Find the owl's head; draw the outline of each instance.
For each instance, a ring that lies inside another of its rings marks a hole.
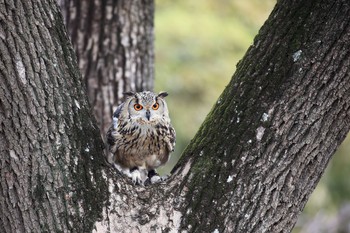
[[[169,121],[169,115],[167,105],[164,99],[168,94],[165,92],[161,92],[158,94],[148,91],[144,91],[142,92],[134,93],[130,92],[124,93],[128,98],[126,102],[129,106],[127,107],[130,119],[134,120],[141,124],[149,124],[156,123],[162,120]]]

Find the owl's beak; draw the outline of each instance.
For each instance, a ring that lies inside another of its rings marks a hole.
[[[151,114],[149,110],[147,110],[146,113],[146,117],[149,121],[150,120]]]

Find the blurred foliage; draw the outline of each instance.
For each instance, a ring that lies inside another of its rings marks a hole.
[[[203,1],[185,0],[172,1],[168,0],[156,0],[155,20],[156,80],[155,91],[164,90],[170,92],[167,101],[169,106],[171,119],[177,133],[177,142],[175,150],[170,161],[162,171],[168,173],[178,159],[185,147],[193,137],[206,115],[221,93],[235,71],[235,65],[243,56],[245,52],[252,42],[254,37],[273,7],[276,1],[270,0],[263,1],[259,0],[244,1],[240,0],[207,0]]]
[[[156,78],[155,91],[165,90],[169,92],[167,99],[172,121],[177,133],[177,144],[171,160],[165,168],[159,171],[163,173],[169,173],[184,149],[196,132],[213,105],[229,81],[235,71],[235,65],[242,57],[252,42],[254,37],[274,7],[276,0],[206,0],[199,1],[188,0],[156,0],[155,22]],[[305,219],[312,218],[320,209],[334,214],[345,202],[349,202],[350,196],[350,156],[350,138],[348,137],[329,164],[324,176],[311,197],[301,218]]]

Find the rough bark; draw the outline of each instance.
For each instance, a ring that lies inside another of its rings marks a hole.
[[[89,232],[101,213],[105,192],[108,188],[101,174],[102,150],[103,146],[98,129],[92,116],[82,84],[75,57],[64,28],[60,10],[52,1],[7,1],[0,1],[0,152],[1,156],[0,177],[0,232]],[[94,199],[97,192],[100,195],[98,199]]]
[[[77,55],[79,67],[87,87],[90,102],[93,107],[95,116],[101,131],[102,135],[105,135],[111,123],[111,117],[116,107],[121,101],[123,96],[123,92],[132,91],[153,90],[154,70],[154,52],[153,43],[154,39],[153,30],[154,4],[153,0],[140,1],[118,0],[119,1],[109,0],[104,1],[96,0],[91,1],[67,0],[57,0],[60,2],[68,31]]]
[[[15,6],[11,1],[2,2],[0,10],[0,70],[1,74],[0,105],[0,147],[2,156],[0,189],[1,193],[1,232],[40,232],[44,231],[55,232],[190,232],[290,232],[314,187],[317,183],[334,151],[344,138],[350,127],[350,84],[349,80],[350,6],[346,0],[327,1],[317,0],[306,1],[298,0],[294,1],[282,0],[277,5],[246,55],[237,67],[237,72],[208,116],[197,134],[185,151],[183,157],[174,169],[172,177],[165,183],[146,187],[136,187],[105,164],[102,159],[101,139],[88,111],[88,105],[71,48],[63,28],[63,22],[53,2],[30,3],[17,1]]]
[[[221,232],[290,232],[310,195],[320,178],[329,160],[348,132],[350,125],[350,84],[349,76],[350,58],[349,54],[350,32],[350,6],[348,1],[314,1],[279,1],[272,13],[242,61],[238,64],[236,73],[191,143],[187,148],[175,171],[175,175],[187,164],[192,164],[187,176],[180,186],[189,190],[185,199],[186,214],[181,222],[181,228],[192,227],[191,231],[200,232],[217,229]]]

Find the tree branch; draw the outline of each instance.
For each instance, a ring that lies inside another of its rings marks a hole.
[[[117,212],[115,219],[122,213],[132,212],[131,217],[124,222],[128,223],[137,221],[136,225],[126,229],[169,231],[177,232],[184,230],[191,232],[279,232],[290,232],[310,195],[320,178],[330,158],[345,137],[350,127],[349,117],[350,89],[348,70],[350,60],[348,46],[350,38],[348,18],[350,7],[344,0],[331,3],[315,1],[280,1],[265,24],[244,58],[237,66],[237,71],[174,169],[172,176],[166,185],[136,188],[136,197],[141,196],[147,199],[133,199],[131,207],[124,210],[119,209],[118,204],[113,207]],[[119,222],[111,230],[123,231],[126,224],[119,228]],[[135,188],[120,188],[116,193]],[[130,198],[130,193],[125,193],[125,199]]]
[[[208,116],[195,137],[185,151],[181,161],[173,170],[176,177],[191,163],[191,167],[180,187],[188,189],[183,209],[185,208],[181,229],[186,229],[194,232],[213,231],[217,229],[221,232],[289,232],[294,225],[310,194],[316,185],[333,153],[343,140],[349,130],[349,112],[350,88],[348,71],[349,63],[349,4],[344,1],[336,1],[329,4],[317,0],[308,2],[300,1],[279,1],[277,5],[244,58],[238,65],[236,73]]]

